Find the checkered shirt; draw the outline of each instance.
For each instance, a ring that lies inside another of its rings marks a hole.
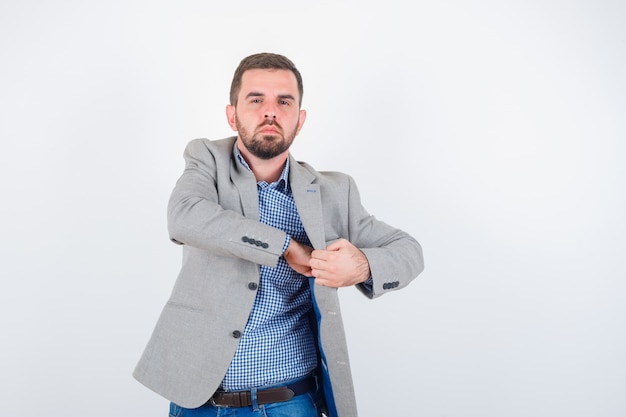
[[[308,279],[291,268],[281,256],[276,267],[260,266],[260,283],[253,307],[236,352],[222,383],[222,389],[229,391],[240,390],[278,383],[307,375],[317,367],[317,357],[315,339],[309,323],[308,314],[312,307],[311,294]],[[260,218],[261,222],[284,231],[287,235],[283,252],[289,243],[289,237],[303,244],[310,244],[298,214],[288,180],[289,161],[288,159],[279,180],[271,184],[261,181],[257,183]],[[250,168],[236,148],[237,159],[249,170]]]

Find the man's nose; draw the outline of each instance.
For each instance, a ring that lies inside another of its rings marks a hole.
[[[276,117],[276,111],[274,107],[274,105],[268,103],[265,107],[264,117],[267,119],[275,119]]]

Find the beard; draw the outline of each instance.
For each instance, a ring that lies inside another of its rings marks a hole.
[[[285,135],[281,126],[276,121],[267,121],[258,126],[260,128],[266,125],[276,126],[278,133],[269,135],[260,133],[252,134],[239,123],[239,119],[236,119],[236,126],[242,142],[248,151],[253,155],[261,159],[268,160],[277,156],[289,149],[296,135],[296,129]]]

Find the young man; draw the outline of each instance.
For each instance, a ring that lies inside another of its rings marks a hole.
[[[139,381],[171,401],[170,414],[177,416],[320,416],[322,411],[330,416],[357,417],[357,411],[337,292],[337,288],[355,286],[370,298],[404,287],[424,269],[421,247],[413,237],[374,218],[362,207],[357,187],[349,175],[333,172],[318,172],[305,163],[295,161],[288,149],[305,122],[306,112],[301,107],[303,91],[301,75],[292,62],[282,55],[263,53],[244,58],[235,72],[226,113],[229,124],[238,136],[214,141],[200,139],[189,142],[184,154],[186,166],[171,195],[168,208],[168,229],[173,242],[183,245],[183,264],[176,284],[134,374]]]

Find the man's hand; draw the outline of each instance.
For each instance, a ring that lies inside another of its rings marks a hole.
[[[301,274],[307,276],[312,276],[312,271],[310,266],[311,254],[313,248],[302,244],[292,239],[291,239],[289,244],[283,255],[283,256],[292,269]]]
[[[311,254],[311,259],[310,264],[316,284],[337,288],[342,287],[351,286],[365,281],[369,278],[371,273],[368,260],[361,250],[356,247],[346,239],[340,239],[327,247],[326,250],[313,250]]]

